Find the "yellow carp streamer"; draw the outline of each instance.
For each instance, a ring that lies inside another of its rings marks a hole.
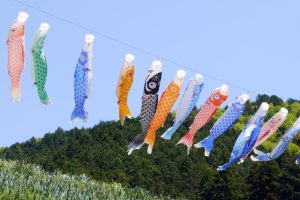
[[[135,57],[131,54],[127,54],[125,60],[125,62],[121,70],[119,80],[117,86],[116,95],[118,99],[119,109],[119,116],[120,122],[123,127],[126,116],[128,118],[132,118],[132,115],[127,102],[128,94],[131,88],[134,78],[134,66],[133,62]]]

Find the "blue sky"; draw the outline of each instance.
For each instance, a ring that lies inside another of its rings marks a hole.
[[[169,58],[185,65],[248,89],[263,94],[276,94],[284,99],[291,98],[300,99],[299,85],[300,47],[300,22],[299,1],[200,1],[177,1],[165,0],[140,1],[136,0],[118,1],[114,0],[106,1],[86,0],[81,3],[69,0],[62,1],[52,0],[45,1],[33,0],[23,1],[41,9],[112,37],[142,48],[161,56]],[[143,84],[147,70],[153,60],[158,58],[106,39],[96,35],[94,50],[93,70],[94,78],[87,106],[89,113],[89,119],[87,123],[79,121],[74,124],[69,124],[69,118],[74,106],[73,93],[73,73],[84,42],[84,35],[88,32],[54,18],[45,14],[11,1],[3,1],[2,6],[0,32],[0,57],[2,65],[0,69],[0,103],[2,131],[0,137],[0,146],[7,146],[17,142],[25,141],[33,136],[42,137],[45,133],[54,131],[59,127],[70,129],[76,126],[80,128],[93,126],[101,120],[116,120],[118,116],[118,108],[116,103],[115,88],[120,68],[126,53],[130,52],[134,54],[136,58],[135,80],[129,95],[129,104],[135,117],[139,114]],[[10,82],[7,72],[7,49],[6,44],[8,28],[19,12],[24,10],[28,11],[30,17],[26,25],[26,62],[21,81],[23,92],[22,102],[16,104],[10,103]],[[53,104],[48,106],[40,104],[30,73],[31,65],[30,49],[37,30],[41,22],[47,22],[51,25],[45,45],[45,49],[49,71],[46,87]],[[173,79],[177,69],[182,68],[162,59],[163,67],[163,75],[160,94]],[[200,106],[212,90],[224,83],[204,76],[205,86],[198,104]],[[237,96],[246,91],[230,86],[230,94],[229,103]],[[196,73],[188,70],[184,88],[188,79]],[[250,93],[251,98],[255,98],[256,94]]]

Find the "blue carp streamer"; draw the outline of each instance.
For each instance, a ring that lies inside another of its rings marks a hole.
[[[249,99],[249,97],[247,94],[243,94],[235,101],[230,105],[226,111],[216,123],[215,123],[210,131],[210,135],[198,143],[194,145],[197,148],[202,148],[202,146],[205,150],[205,156],[209,156],[210,153],[213,148],[213,144],[215,140],[219,137],[227,130],[231,127],[242,114],[244,112],[245,104]]]
[[[286,149],[288,145],[291,141],[297,134],[300,130],[300,116],[289,129],[281,138],[280,140],[275,147],[270,153],[264,153],[255,149],[254,152],[258,156],[251,156],[251,160],[254,161],[267,161],[274,160],[283,154]]]
[[[85,109],[85,102],[89,95],[90,86],[92,78],[92,67],[91,63],[92,57],[93,42],[95,37],[92,35],[86,35],[85,41],[85,45],[82,51],[75,69],[74,80],[74,93],[75,107],[71,115],[71,122],[75,121],[79,118],[86,122],[88,117],[88,113]]]
[[[189,115],[193,109],[196,105],[200,96],[203,86],[204,86],[203,79],[202,75],[198,74],[196,74],[189,82],[187,86],[185,91],[176,111],[176,115],[173,126],[166,130],[164,134],[161,137],[164,139],[170,140],[173,135]]]
[[[217,168],[218,171],[222,171],[226,170],[232,165],[238,161],[241,158],[248,154],[252,149],[254,145],[255,144],[263,124],[264,119],[269,108],[269,105],[266,103],[262,103],[260,107],[253,117],[249,120],[247,124],[239,136],[235,144],[231,153],[230,161],[227,163]]]
[[[297,158],[295,162],[295,164],[299,164],[300,162],[300,156],[298,157]]]

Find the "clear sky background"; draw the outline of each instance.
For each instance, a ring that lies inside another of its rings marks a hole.
[[[53,14],[72,21],[117,39],[145,49],[158,55],[169,58],[204,73],[209,74],[253,91],[270,95],[274,94],[284,99],[291,98],[300,99],[299,81],[300,69],[300,1],[278,1],[273,0],[259,1],[205,1],[201,0],[187,1],[160,0],[144,1],[134,0],[118,1],[114,0],[106,1],[91,0],[79,1],[66,0],[62,1],[54,0],[43,1],[37,0],[23,0],[23,1]],[[73,73],[84,42],[84,35],[88,32],[57,19],[21,5],[12,1],[2,1],[0,16],[0,59],[2,64],[0,70],[0,101],[1,121],[0,146],[7,146],[17,142],[22,142],[33,137],[42,137],[45,133],[55,131],[59,126],[66,130],[76,127],[90,127],[96,124],[101,120],[118,120],[118,108],[116,102],[115,89],[120,69],[126,53],[130,52],[134,54],[136,58],[135,80],[129,95],[129,105],[135,117],[139,114],[144,81],[148,68],[153,60],[158,58],[119,44],[96,35],[94,50],[93,70],[94,78],[87,106],[89,113],[89,119],[87,123],[79,121],[74,124],[69,124],[70,115],[74,107],[73,92]],[[23,92],[22,102],[16,104],[10,103],[10,80],[7,73],[7,49],[6,44],[8,28],[17,16],[18,12],[25,10],[31,15],[26,25],[26,61],[21,80]],[[45,45],[45,50],[48,63],[48,77],[46,87],[53,104],[47,106],[40,104],[31,75],[31,60],[30,49],[37,30],[41,22],[47,22],[51,25]],[[161,59],[163,66],[163,75],[160,94],[172,80],[176,72],[180,67]],[[219,86],[223,83],[205,76],[205,86],[198,104],[199,107],[214,88]],[[235,98],[246,91],[230,86],[230,97],[226,103],[230,103]],[[196,73],[188,70],[184,87],[188,79]],[[257,95],[250,92],[250,96],[254,99]]]

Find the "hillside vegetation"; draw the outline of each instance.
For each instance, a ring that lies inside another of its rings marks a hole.
[[[137,119],[127,120],[124,127],[115,121],[101,122],[93,128],[83,129],[74,129],[66,131],[59,128],[53,133],[49,133],[40,139],[33,138],[23,143],[17,143],[8,148],[2,150],[2,157],[41,165],[43,169],[50,171],[60,170],[64,173],[79,174],[85,174],[89,177],[104,182],[118,182],[124,187],[140,187],[156,194],[180,198],[197,199],[286,199],[300,199],[300,167],[294,164],[295,158],[300,155],[299,140],[295,139],[286,152],[278,160],[267,162],[252,162],[249,158],[241,165],[235,165],[225,172],[219,172],[215,169],[220,165],[228,161],[233,146],[242,129],[261,103],[265,100],[271,104],[266,120],[279,111],[281,107],[286,107],[290,112],[289,116],[279,131],[272,136],[259,150],[270,151],[282,135],[300,115],[300,102],[290,98],[286,103],[276,96],[259,95],[255,101],[247,104],[244,114],[232,128],[216,141],[214,148],[209,158],[204,157],[203,149],[192,149],[188,156],[184,145],[175,145],[178,141],[187,131],[189,126],[192,122],[197,111],[196,108],[170,141],[163,140],[158,137],[171,125],[174,116],[170,114],[165,125],[157,134],[157,140],[152,155],[147,155],[145,146],[128,157],[127,152],[127,144],[141,129]],[[211,127],[218,117],[223,113],[225,109],[220,109],[215,118],[207,125],[198,132],[195,142],[207,136]]]
[[[54,199],[58,200],[75,199],[88,199],[92,200],[107,199],[118,199],[122,200],[133,199],[165,199],[167,198],[162,198],[151,195],[143,190],[137,188],[133,189],[124,188],[120,184],[114,183],[109,184],[101,183],[91,180],[84,175],[76,176],[71,176],[59,173],[60,172],[52,173],[48,173],[44,171],[39,167],[31,164],[23,164],[18,161],[10,161],[0,160],[0,199],[24,199],[28,200],[41,199]]]

